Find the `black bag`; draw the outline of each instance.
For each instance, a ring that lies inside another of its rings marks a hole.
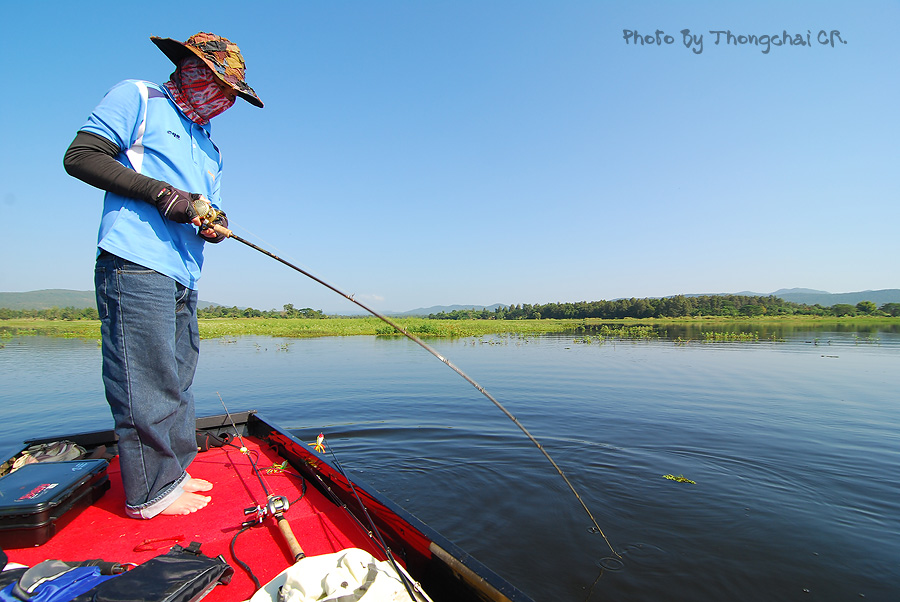
[[[8,562],[8,558],[5,552],[0,548],[0,591],[8,585],[17,581],[21,575],[25,572],[26,568],[18,568],[6,570],[6,566]]]
[[[167,554],[156,557],[120,575],[101,584],[74,599],[73,602],[195,602],[203,598],[218,584],[228,585],[234,572],[233,568],[220,556],[213,558],[202,555],[199,550],[200,544],[194,541],[186,549],[178,545],[173,546]]]
[[[225,433],[218,435],[212,433],[196,431],[196,436],[198,451],[203,452],[209,451],[210,449],[222,447],[230,442],[231,438],[229,434]]]

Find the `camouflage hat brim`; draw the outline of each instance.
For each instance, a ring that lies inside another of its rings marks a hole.
[[[219,80],[234,90],[236,94],[250,103],[260,108],[264,106],[257,94],[245,81],[245,64],[238,46],[223,37],[201,32],[193,36],[183,43],[173,39],[151,36],[151,41],[177,66],[186,56],[195,56],[201,59],[213,72]]]

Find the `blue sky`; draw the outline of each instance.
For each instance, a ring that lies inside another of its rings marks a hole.
[[[397,311],[444,304],[539,303],[803,287],[839,292],[900,287],[900,208],[900,79],[897,68],[900,1],[712,2],[440,1],[297,2],[133,3],[87,1],[9,2],[0,29],[6,91],[0,99],[0,221],[3,225],[0,291],[24,291],[48,288],[90,290],[101,194],[64,173],[61,156],[107,88],[126,78],[165,81],[173,67],[148,39],[152,35],[184,39],[200,30],[216,32],[240,44],[248,64],[247,79],[267,105],[261,110],[242,102],[213,121],[213,136],[225,155],[223,201],[235,232],[297,264],[378,310]],[[208,251],[199,297],[227,305],[280,308],[286,303],[340,313],[355,310],[348,301],[249,248],[229,240]],[[728,30],[734,35],[810,36],[810,46],[731,45],[711,32]],[[684,28],[703,38],[703,52],[696,55],[682,43]],[[654,44],[625,42],[623,29],[654,36]],[[841,32],[834,46],[817,41],[822,30]]]

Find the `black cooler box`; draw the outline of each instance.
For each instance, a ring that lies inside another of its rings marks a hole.
[[[0,548],[10,549],[42,545],[84,509],[100,498],[110,486],[107,471],[108,461],[101,459],[29,464],[0,478]]]

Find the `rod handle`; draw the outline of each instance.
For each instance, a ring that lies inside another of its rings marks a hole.
[[[278,526],[290,550],[295,562],[305,557],[305,554],[298,542],[287,520],[282,515],[276,518]]]
[[[210,224],[209,227],[213,229],[217,233],[223,235],[227,238],[232,237],[233,233],[231,230],[219,224]]]

